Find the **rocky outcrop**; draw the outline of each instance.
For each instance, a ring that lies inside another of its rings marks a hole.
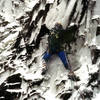
[[[100,60],[99,62],[100,50],[99,38],[100,32],[100,16],[95,14],[96,0],[15,0],[6,1],[2,0],[0,2],[0,81],[0,100],[58,100],[97,100],[99,94],[100,86]],[[65,44],[65,50],[68,55],[69,61],[77,77],[72,79],[68,76],[68,72],[63,66],[59,58],[54,55],[47,64],[48,68],[46,75],[41,75],[42,65],[42,57],[47,47],[47,38],[50,31],[54,26],[56,22],[60,22],[64,28],[70,27],[75,22],[79,27],[77,32],[75,41],[69,44]]]

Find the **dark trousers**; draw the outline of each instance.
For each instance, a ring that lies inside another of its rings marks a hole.
[[[46,51],[43,57],[44,60],[47,61],[48,61],[53,54],[57,54],[61,60],[65,67],[65,68],[70,70],[71,68],[71,66],[69,65],[67,57],[64,51],[59,51],[61,52],[51,54],[47,52]]]

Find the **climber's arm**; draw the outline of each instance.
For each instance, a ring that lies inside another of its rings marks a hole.
[[[61,36],[63,40],[63,42],[71,43],[69,42],[73,41],[74,37],[75,39],[75,34],[78,29],[77,25],[75,25],[67,27],[65,30],[62,30],[60,38]]]
[[[35,47],[38,48],[42,37],[45,35],[50,33],[50,30],[46,27],[45,23],[44,26],[43,24],[38,35],[35,43]]]

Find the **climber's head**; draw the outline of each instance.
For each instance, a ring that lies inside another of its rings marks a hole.
[[[63,28],[64,27],[60,24],[62,23],[57,22],[54,27],[56,29],[54,30],[59,30]]]
[[[60,30],[64,29],[62,28],[64,27],[60,24],[62,23],[57,22],[54,27],[54,28],[51,29],[51,34],[60,33]]]

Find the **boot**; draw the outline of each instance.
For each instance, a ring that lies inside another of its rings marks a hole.
[[[73,81],[80,81],[80,78],[78,76],[77,77],[73,71],[70,71],[68,75],[69,79],[71,79]]]

